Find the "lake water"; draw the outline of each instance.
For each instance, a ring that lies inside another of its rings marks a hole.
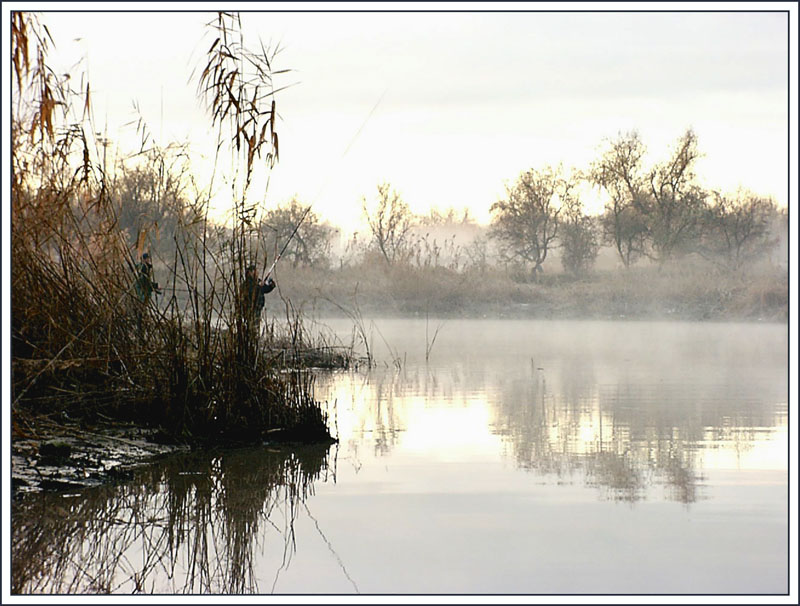
[[[377,368],[319,375],[316,396],[328,404],[338,445],[285,451],[271,446],[219,453],[197,453],[170,458],[138,471],[130,482],[64,495],[28,495],[13,508],[12,587],[15,591],[68,593],[92,591],[176,593],[387,594],[785,594],[788,590],[788,334],[787,325],[483,320],[428,320],[371,320],[362,325]],[[347,344],[354,335],[352,321],[324,322]]]

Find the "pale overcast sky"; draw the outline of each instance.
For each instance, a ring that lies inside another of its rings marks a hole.
[[[262,182],[253,188],[252,197],[274,207],[296,194],[323,217],[349,230],[360,220],[362,196],[373,197],[378,182],[389,181],[417,213],[430,207],[468,206],[480,221],[489,221],[488,208],[522,170],[547,164],[584,167],[596,156],[603,139],[637,128],[655,160],[666,156],[672,143],[689,127],[695,129],[704,155],[697,172],[707,186],[727,190],[743,186],[788,204],[788,17],[786,13],[612,12],[472,12],[460,13],[316,12],[290,13],[242,12],[246,38],[256,48],[259,39],[283,46],[275,67],[294,70],[277,83],[296,85],[277,96],[281,159],[273,171],[266,196]],[[213,155],[209,121],[197,97],[192,70],[204,64],[211,36],[204,24],[214,18],[214,13],[140,12],[43,13],[58,49],[50,55],[54,69],[65,70],[82,60],[91,80],[96,124],[118,142],[132,138],[133,101],[160,142],[189,141],[197,154]],[[116,5],[87,5],[85,10],[114,9]],[[209,170],[197,164],[201,180]]]

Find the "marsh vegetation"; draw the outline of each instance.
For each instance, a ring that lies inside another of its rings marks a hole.
[[[35,435],[37,417],[133,420],[160,428],[178,442],[241,442],[261,440],[267,431],[280,429],[286,437],[306,441],[329,439],[327,412],[313,398],[313,377],[300,363],[300,351],[307,347],[301,319],[287,303],[285,324],[263,324],[253,310],[245,284],[245,269],[260,259],[252,220],[255,210],[245,199],[259,156],[270,165],[279,156],[269,50],[251,54],[244,45],[235,16],[221,14],[211,25],[216,36],[198,83],[201,97],[208,102],[221,147],[226,143],[243,169],[230,179],[236,219],[231,229],[222,230],[208,220],[207,197],[192,186],[180,148],[152,146],[146,124],[139,124],[143,148],[112,168],[106,165],[91,117],[91,91],[88,81],[75,91],[73,78],[52,73],[46,62],[51,43],[46,26],[28,13],[13,14],[14,84],[12,222],[12,406],[16,435]],[[143,275],[143,257],[158,239],[169,241],[169,275]]]

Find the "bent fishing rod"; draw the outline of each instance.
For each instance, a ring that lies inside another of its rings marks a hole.
[[[281,250],[274,260],[271,266],[264,277],[262,282],[267,282],[275,268],[279,260],[288,247],[293,238],[297,233],[299,228],[305,219],[313,205],[309,205],[294,228],[291,234]]]
[[[286,250],[313,206],[313,201],[304,212],[299,221],[295,226],[291,234],[279,253],[274,260],[271,266],[265,275],[263,281],[267,281],[276,267],[277,263]],[[344,150],[339,160],[340,161],[346,156],[359,136],[388,91],[388,86],[380,96]],[[191,287],[186,288],[174,288],[170,290],[190,293],[197,290]],[[327,185],[327,181],[317,194],[317,198]]]
[[[296,234],[300,226],[303,222],[314,204],[312,202],[305,211],[278,255],[276,257],[271,266],[265,275],[263,281],[266,282],[269,278],[274,270],[279,260]],[[350,141],[342,154],[340,160],[346,156],[349,151],[376,109],[383,99],[388,90],[388,86],[383,92],[368,114],[365,119]],[[322,190],[316,195],[318,197]]]
[[[262,281],[267,282],[278,262],[286,250],[310,211],[313,205],[309,205],[306,209],[298,222],[294,227],[292,232],[273,262]],[[182,292],[187,292],[191,293],[196,289],[190,288],[192,287],[182,288],[178,287],[167,290]]]

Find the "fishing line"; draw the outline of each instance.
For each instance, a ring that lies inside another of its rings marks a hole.
[[[336,165],[330,169],[326,178],[302,216],[280,252],[274,260],[272,265],[265,275],[264,280],[267,280],[272,273],[278,261],[286,250],[291,241],[297,233],[300,226],[303,222],[311,209],[318,200],[321,194],[330,183],[331,179],[331,175],[348,153],[361,134],[366,125],[382,101],[389,89],[387,86],[369,112],[345,148],[338,160]]]
[[[383,99],[388,90],[388,86],[383,92],[376,103],[372,108],[364,121],[350,142],[342,155],[342,158],[347,154],[355,141],[359,136],[369,120],[372,115],[379,105]]]
[[[321,194],[330,183],[332,175],[334,171],[349,152],[359,137],[372,116],[384,98],[390,87],[387,86],[383,91],[380,96],[367,115],[351,139],[341,155],[338,159],[336,165],[330,169],[326,177],[317,193],[312,199],[312,205],[318,200]]]
[[[389,89],[388,85],[383,91],[353,136],[348,143],[338,160],[336,165],[330,169],[325,180],[307,208],[294,228],[292,233],[287,240],[282,249],[275,258],[271,266],[264,277],[264,282],[268,279],[274,270],[278,261],[286,250],[291,241],[298,232],[299,228],[322,193],[330,183],[333,172],[347,155],[360,136],[370,119],[383,100]],[[189,285],[186,289],[178,288],[172,290],[174,291],[193,292],[193,288]],[[271,174],[268,177],[268,182]]]

